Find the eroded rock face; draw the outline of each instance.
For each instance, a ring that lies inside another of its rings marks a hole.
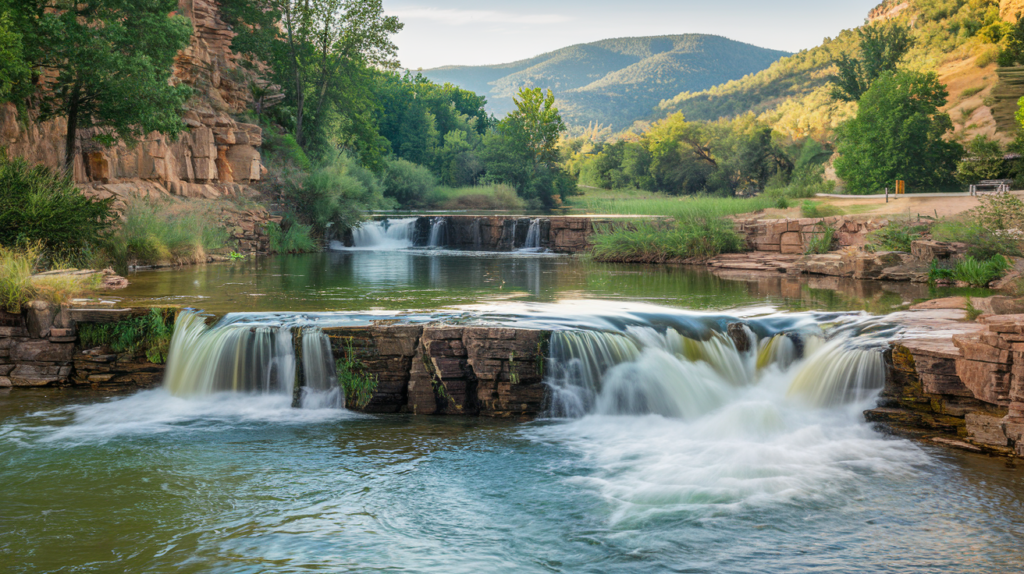
[[[106,148],[94,140],[99,130],[85,128],[77,132],[78,149],[73,164],[74,180],[80,184],[116,184],[145,182],[158,193],[195,197],[218,197],[230,193],[231,189],[217,184],[249,184],[260,180],[263,168],[257,148],[262,144],[262,129],[256,125],[236,122],[228,115],[244,112],[252,102],[248,84],[259,81],[254,74],[239,65],[239,57],[230,50],[230,42],[235,35],[221,17],[219,6],[214,0],[179,0],[179,11],[193,22],[194,32],[189,45],[176,56],[171,81],[184,83],[194,88],[198,94],[190,103],[194,106],[183,118],[187,130],[170,137],[155,132],[145,135],[137,146],[118,145]],[[0,142],[10,154],[23,157],[31,163],[58,169],[64,165],[64,142],[68,124],[61,118],[41,123],[21,121],[13,103],[0,104]]]
[[[1024,0],[1000,0],[1000,16],[1005,20],[1012,23],[1016,23],[1020,14],[1024,13]]]

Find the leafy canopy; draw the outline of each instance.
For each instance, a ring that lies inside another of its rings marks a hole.
[[[109,145],[117,140],[132,143],[153,130],[174,136],[185,128],[179,115],[192,90],[185,85],[170,85],[169,80],[175,55],[188,44],[192,31],[191,23],[183,15],[173,14],[178,6],[176,0],[24,0],[15,4],[15,21],[22,30],[26,57],[41,75],[43,87],[37,91],[41,114],[38,121],[61,117],[68,120],[68,133],[64,147],[67,166],[73,161],[76,129],[96,127],[102,130],[96,140]]]
[[[834,62],[838,70],[836,75],[831,78],[834,83],[832,94],[834,98],[847,101],[857,101],[868,91],[875,80],[884,75],[894,73],[899,63],[914,45],[914,39],[910,36],[910,28],[898,22],[884,22],[858,28],[860,58],[841,52],[835,57]]]
[[[840,127],[838,151],[840,155],[835,164],[837,175],[847,182],[849,191],[856,194],[875,193],[899,180],[907,180],[908,186],[917,188],[946,185],[952,182],[952,174],[964,151],[959,144],[945,140],[944,136],[953,128],[948,115],[938,110],[946,102],[947,92],[934,73],[903,71],[896,74],[880,76],[861,99],[857,116]]]

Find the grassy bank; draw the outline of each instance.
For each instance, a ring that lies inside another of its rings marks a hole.
[[[676,197],[653,193],[643,192],[588,190],[585,195],[573,198],[570,206],[591,214],[663,217],[670,220],[662,223],[636,223],[605,227],[597,230],[593,238],[595,258],[601,261],[626,262],[661,262],[694,258],[708,258],[724,253],[741,251],[744,240],[733,230],[733,224],[727,217],[779,207],[779,198],[758,197],[752,198],[729,198],[700,196]]]
[[[33,273],[39,270],[40,260],[43,249],[41,243],[23,248],[6,248],[0,245],[0,308],[10,313],[20,313],[23,306],[30,301],[43,300],[56,305],[61,305],[97,289],[102,279],[100,275],[78,276],[62,274],[39,276],[34,277]]]

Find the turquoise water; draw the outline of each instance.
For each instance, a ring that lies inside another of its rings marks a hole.
[[[293,410],[285,397],[221,395],[193,400],[175,399],[159,389],[120,399],[59,392],[15,392],[0,400],[1,563],[5,572],[594,572],[1019,572],[1024,528],[1024,474],[999,460],[957,454],[882,435],[860,422],[855,409],[812,410],[776,399],[770,385],[751,388],[726,408],[693,421],[647,416],[599,416],[524,424],[476,419],[357,415],[342,411]]]

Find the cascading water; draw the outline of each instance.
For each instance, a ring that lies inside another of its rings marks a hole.
[[[483,220],[479,218],[475,218],[471,227],[473,246],[474,250],[478,251],[483,249],[482,224]]]
[[[546,382],[552,390],[548,416],[576,418],[589,414],[612,415],[658,414],[674,418],[693,419],[707,414],[733,401],[743,390],[759,384],[762,378],[770,378],[777,394],[800,400],[814,407],[829,407],[866,400],[884,384],[884,366],[881,349],[845,337],[826,343],[818,336],[811,334],[782,333],[760,340],[748,329],[744,330],[751,343],[741,352],[732,339],[715,330],[705,341],[681,336],[675,329],[631,326],[618,333],[594,331],[558,331],[553,334],[550,345],[552,369]],[[776,389],[777,380],[786,384]]]
[[[291,395],[295,384],[296,360],[292,324],[267,325],[232,322],[208,328],[203,317],[192,311],[183,311],[178,316],[169,350],[164,386],[172,395],[182,397],[211,395],[220,392],[236,392]],[[302,333],[304,387],[301,394],[301,406],[309,408],[339,408],[345,405],[337,381],[328,339],[319,328],[303,328]]]
[[[379,221],[367,221],[352,229],[354,249],[381,250],[394,250],[407,249],[413,247],[417,218],[404,218],[400,219],[387,219]]]
[[[538,251],[541,249],[540,238],[540,219],[531,219],[524,244],[522,251]]]
[[[443,217],[436,217],[431,220],[430,232],[428,246],[432,248],[440,248],[447,245],[447,220]]]

